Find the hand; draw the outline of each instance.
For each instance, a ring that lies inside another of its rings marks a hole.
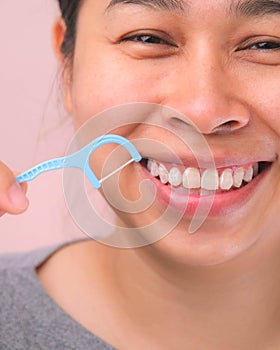
[[[29,202],[26,196],[27,188],[27,183],[19,184],[16,180],[15,175],[5,164],[0,161],[0,217],[6,213],[15,214],[19,214],[25,211],[28,207]]]

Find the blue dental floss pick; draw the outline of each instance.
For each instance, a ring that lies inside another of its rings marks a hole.
[[[133,162],[140,162],[142,159],[142,157],[137,150],[133,144],[125,138],[121,136],[112,134],[108,134],[97,138],[91,142],[86,146],[80,150],[71,155],[46,161],[36,166],[17,176],[16,179],[19,183],[30,181],[37,177],[39,175],[46,172],[53,170],[65,168],[80,168],[84,173],[94,188],[97,189],[101,187],[101,183],[125,167],[129,164]],[[130,154],[132,159],[114,171],[110,174],[100,180],[96,176],[91,169],[89,163],[89,159],[92,153],[100,147],[104,145],[109,143],[113,143],[118,144],[122,146],[127,149]]]

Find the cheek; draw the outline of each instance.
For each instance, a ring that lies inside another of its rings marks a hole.
[[[264,126],[262,131],[267,133],[267,128],[274,132],[278,137],[280,134],[280,120],[279,116],[280,108],[280,68],[277,69],[270,67],[260,75],[257,71],[252,77],[251,75],[243,78],[238,88],[240,92],[240,96],[243,96],[244,101],[248,104],[250,109],[252,112],[252,117],[255,118],[255,123],[259,123],[260,127]]]
[[[72,105],[72,114],[75,116],[76,126],[79,126],[87,120],[98,113],[111,107],[134,102],[147,102],[160,104],[162,99],[159,94],[161,82],[159,78],[159,73],[154,71],[146,66],[146,70],[136,68],[140,66],[124,60],[109,60],[105,62],[103,56],[99,60],[103,60],[102,65],[98,61],[99,57],[95,57],[95,63],[91,62],[80,64],[74,68],[73,82],[71,91]]]
[[[272,79],[265,84],[255,86],[255,92],[254,94],[255,98],[255,102],[259,109],[263,110],[263,114],[268,121],[271,121],[272,125],[274,125],[276,130],[280,133],[280,120],[279,116],[280,106],[280,75],[278,83],[274,83]]]

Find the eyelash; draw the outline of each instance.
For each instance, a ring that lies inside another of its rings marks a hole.
[[[129,41],[141,43],[147,45],[163,45],[176,47],[176,45],[163,39],[158,36],[149,34],[138,34],[127,37],[124,38],[120,41],[127,42]]]
[[[179,48],[176,44],[170,40],[166,40],[159,36],[147,33],[142,33],[136,34],[130,36],[124,37],[120,42],[134,42],[148,46],[154,47],[156,45],[160,47],[171,48]],[[267,54],[278,53],[280,50],[280,41],[274,41],[264,40],[262,41],[256,42],[249,45],[243,46],[236,51],[242,52],[243,51]]]
[[[122,39],[122,41],[132,41],[150,45],[164,45],[177,46],[174,44],[170,43],[163,39],[159,37],[154,35],[144,34],[140,34],[138,35],[133,35],[133,36]],[[269,51],[280,50],[280,42],[266,41],[262,41],[249,46],[239,50],[245,50],[249,49],[254,50]]]
[[[275,51],[280,50],[280,42],[268,41],[261,41],[248,46],[244,48],[239,49],[238,51],[250,50],[263,51]]]

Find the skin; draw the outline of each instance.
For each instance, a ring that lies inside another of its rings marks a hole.
[[[72,116],[77,129],[93,115],[109,107],[132,102],[148,102],[170,106],[189,118],[201,131],[215,155],[225,158],[235,153],[247,157],[257,154],[264,160],[274,160],[271,171],[249,202],[226,217],[209,218],[194,236],[186,235],[185,228],[190,219],[185,216],[169,235],[152,245],[144,248],[123,250],[114,248],[91,241],[71,245],[59,251],[38,269],[38,275],[46,290],[61,307],[85,327],[120,349],[225,349],[278,349],[280,345],[279,332],[280,282],[277,270],[280,262],[279,251],[280,244],[278,218],[280,206],[279,138],[280,134],[279,104],[280,80],[280,50],[260,49],[258,43],[269,42],[280,43],[279,14],[250,16],[228,15],[226,0],[198,0],[190,3],[185,12],[171,11],[136,5],[118,5],[103,14],[110,1],[99,0],[93,1],[85,0],[79,15],[76,46],[73,59],[64,72],[65,107]],[[182,146],[172,133],[181,135],[187,128],[188,119],[168,117],[157,123],[171,132],[159,132],[156,127],[139,125],[118,130],[127,138],[147,137],[166,143],[176,153]],[[120,186],[129,199],[136,200],[142,175],[136,163],[123,170]],[[65,33],[63,21],[59,20],[54,27],[54,46],[61,64],[65,62],[59,50]],[[143,33],[159,37],[165,41],[158,44],[147,44],[121,38]],[[143,214],[136,217],[117,212],[119,221],[123,226],[138,227],[144,219]],[[1,165],[4,181],[0,191],[4,196],[13,178],[12,174]],[[98,154],[98,162],[93,164],[98,174],[108,153],[106,149]],[[158,216],[157,204],[144,213],[152,220]],[[3,211],[12,212],[6,200]]]

